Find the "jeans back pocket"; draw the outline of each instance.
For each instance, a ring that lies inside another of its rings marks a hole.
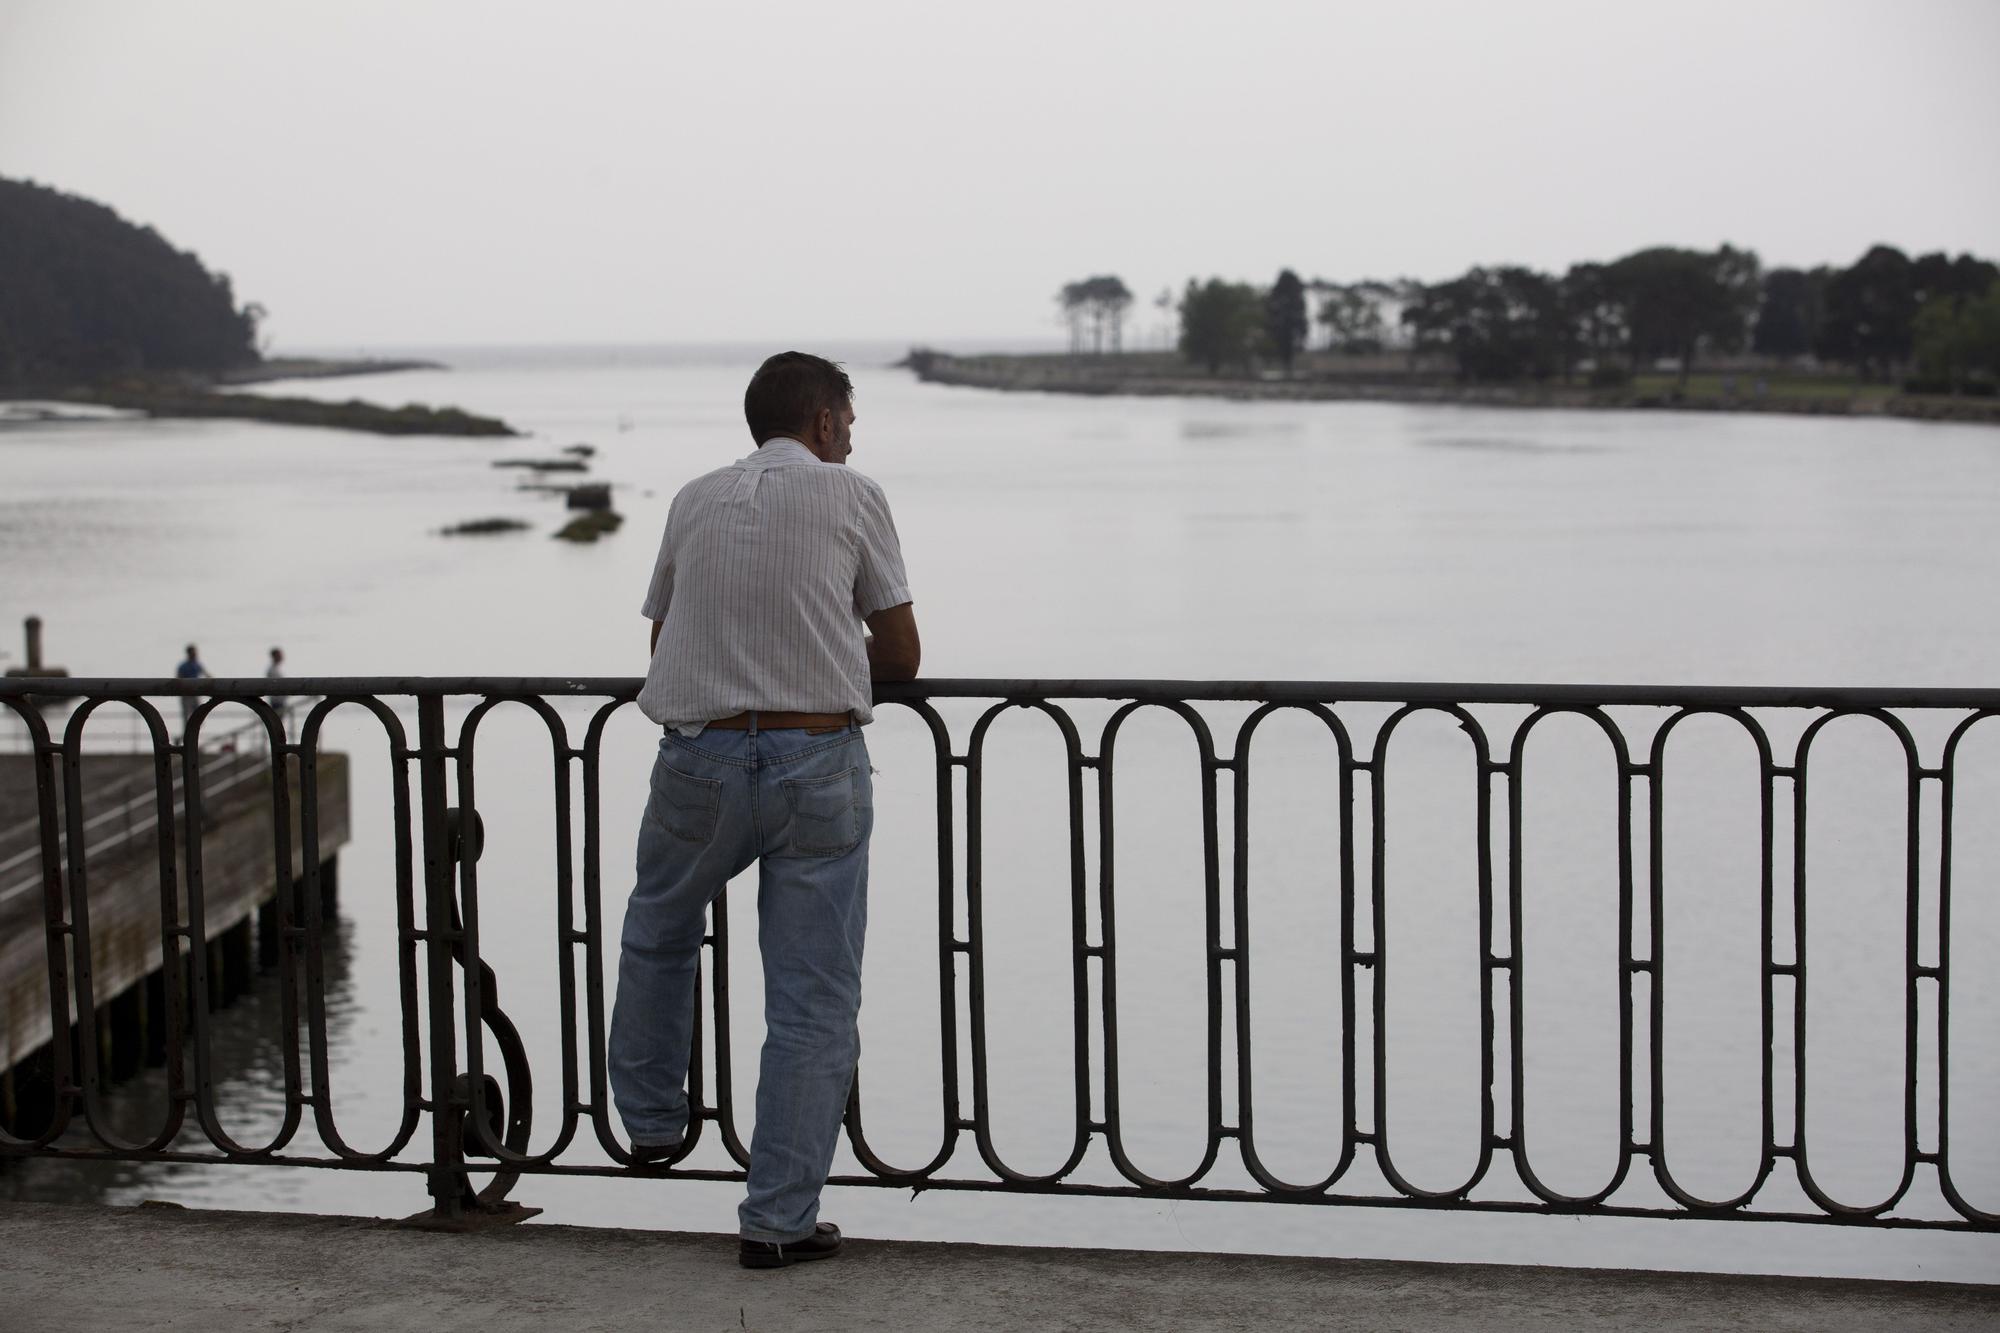
[[[801,856],[838,856],[852,849],[862,838],[862,813],[856,790],[854,767],[826,777],[787,779],[781,781],[791,815],[790,851]]]
[[[692,843],[706,843],[713,837],[718,817],[721,781],[686,774],[665,763],[663,759],[655,764],[647,815],[675,837]]]

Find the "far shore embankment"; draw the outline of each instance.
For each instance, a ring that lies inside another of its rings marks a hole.
[[[237,386],[297,379],[321,379],[372,375],[421,370],[441,370],[449,368],[438,362],[418,359],[284,357],[271,357],[251,365],[229,369],[215,376],[215,383],[221,386]]]
[[[924,382],[1004,391],[1113,396],[1169,396],[1282,401],[1355,401],[1552,409],[1717,411],[1826,416],[1881,416],[2000,425],[2000,399],[1903,394],[1893,386],[1745,371],[1697,373],[1684,388],[1674,374],[1642,375],[1629,384],[1609,387],[1554,383],[1488,384],[1459,383],[1443,368],[1411,368],[1399,358],[1307,357],[1289,377],[1277,371],[1205,373],[1171,352],[1145,352],[1067,355],[1029,354],[953,355],[915,348],[904,363]]]

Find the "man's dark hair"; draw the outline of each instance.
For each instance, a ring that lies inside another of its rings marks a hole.
[[[796,351],[787,351],[769,357],[754,374],[745,393],[744,406],[746,421],[755,442],[761,444],[768,439],[805,432],[824,408],[837,413],[852,401],[852,381],[838,364],[817,356]]]

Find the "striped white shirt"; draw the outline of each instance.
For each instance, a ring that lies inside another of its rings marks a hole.
[[[692,730],[704,722],[748,711],[852,712],[858,722],[872,721],[872,696],[862,618],[911,600],[897,534],[881,486],[845,465],[823,463],[797,441],[780,437],[766,442],[750,456],[687,483],[672,503],[642,614],[664,624],[638,702],[645,715],[661,725]]]

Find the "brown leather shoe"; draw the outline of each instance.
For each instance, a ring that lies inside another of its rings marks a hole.
[[[813,1235],[797,1242],[781,1243],[741,1239],[739,1243],[739,1262],[743,1267],[764,1269],[785,1267],[794,1263],[829,1258],[837,1254],[842,1246],[842,1236],[838,1227],[831,1223],[819,1222]]]

